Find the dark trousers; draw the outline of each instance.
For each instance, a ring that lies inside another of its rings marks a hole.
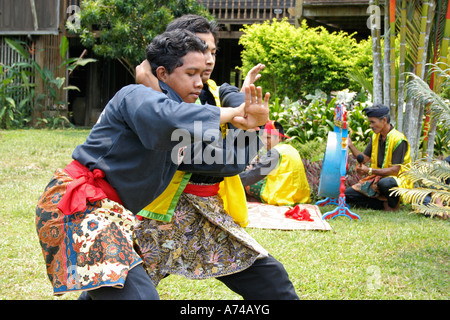
[[[379,210],[383,210],[384,208],[383,201],[373,198],[368,197],[361,193],[355,190],[351,186],[345,190],[346,203],[352,206],[353,205],[359,207],[364,207]],[[388,191],[392,188],[398,186],[396,180],[391,177],[380,178],[378,185],[378,188],[381,196],[386,196],[389,207],[396,208],[400,199],[400,196],[390,196],[391,191]]]
[[[289,279],[288,275],[283,265],[273,257],[269,255],[269,257],[256,260],[250,267],[240,272],[226,276],[218,277],[217,280],[221,281],[229,288],[236,293],[240,295],[246,300],[298,300],[299,298],[292,283]]]
[[[297,300],[299,299],[285,269],[281,263],[271,256],[261,259],[257,259],[250,267],[240,272],[226,276],[218,277],[217,280],[223,282],[227,287],[247,300]],[[142,264],[130,270],[123,289],[109,287],[105,287],[94,290],[84,292],[80,295],[79,300],[111,300],[126,299],[130,300],[153,299],[159,299],[158,293],[142,266]]]

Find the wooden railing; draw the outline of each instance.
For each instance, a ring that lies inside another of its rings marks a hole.
[[[220,23],[227,23],[236,24],[260,22],[267,20],[287,18],[293,21],[294,17],[295,0],[243,0],[239,1],[235,0],[199,0],[209,12],[215,16],[216,20]]]

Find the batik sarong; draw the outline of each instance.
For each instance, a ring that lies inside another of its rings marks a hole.
[[[135,234],[137,247],[144,262],[144,266],[153,283],[157,286],[161,279],[169,274],[176,274],[191,279],[203,279],[222,276],[236,273],[250,267],[257,258],[269,256],[267,251],[241,227],[233,221],[232,217],[225,212],[221,198],[217,195],[206,197],[202,197],[192,194],[183,193],[180,197],[172,219],[170,223],[145,218],[137,224]]]
[[[359,180],[359,182],[353,185],[352,188],[368,197],[374,198],[378,198],[381,200],[386,200],[386,198],[380,195],[378,184],[382,176],[371,175],[366,177]]]
[[[39,200],[36,210],[36,226],[46,265],[48,276],[53,286],[54,294],[58,295],[73,291],[94,289],[105,286],[123,287],[128,271],[142,261],[133,248],[133,231],[136,220],[132,213],[118,203],[107,199],[87,203],[87,209],[83,212],[77,212],[71,215],[65,215],[56,207],[67,189],[67,184],[73,180],[64,170],[58,169]]]

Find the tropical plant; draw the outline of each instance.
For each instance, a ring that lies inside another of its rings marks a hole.
[[[21,122],[16,119],[23,119],[29,121],[33,111],[38,115],[36,118],[37,124],[48,124],[52,127],[57,123],[65,122],[70,125],[69,119],[59,114],[55,117],[58,119],[47,119],[51,117],[49,111],[65,108],[66,102],[60,99],[62,90],[80,90],[74,86],[65,86],[66,81],[66,77],[55,77],[52,71],[46,67],[42,67],[34,61],[26,47],[25,43],[11,39],[5,39],[6,43],[20,55],[23,61],[14,64],[8,68],[8,76],[3,76],[2,81],[7,83],[10,87],[8,90],[4,89],[3,82],[0,92],[0,100],[2,95],[7,102],[0,111],[0,118],[5,122],[4,126],[9,127],[13,124]],[[67,38],[63,35],[60,45],[60,54],[63,61],[57,68],[64,68],[68,71],[73,71],[76,67],[85,65],[96,61],[96,59],[75,57],[71,58],[66,57],[69,46]],[[14,95],[10,88],[13,84],[17,91],[23,90],[27,93],[18,104],[12,97],[21,95]],[[43,92],[37,93],[35,89],[35,84],[30,82],[28,78],[36,78],[39,77],[43,83]],[[45,111],[48,115],[42,115]],[[25,109],[27,105],[29,109]]]
[[[308,98],[313,101],[306,103],[298,101],[292,102],[286,97],[282,106],[284,110],[277,114],[276,120],[282,124],[285,129],[285,134],[303,144],[309,141],[316,140],[322,142],[326,139],[328,131],[333,130],[334,125],[333,121],[335,104],[336,98],[334,98],[327,104],[327,96],[322,97],[316,93],[316,95],[308,95]]]
[[[371,36],[373,59],[372,69],[373,75],[373,103],[376,104],[382,103],[382,69],[381,44],[381,23],[376,19],[379,19],[379,0],[369,0],[369,8],[375,8],[375,13],[368,19],[375,19],[375,21],[371,21],[369,26],[371,30]]]
[[[34,83],[30,82],[30,77],[32,76],[29,61],[23,58],[9,66],[0,63],[0,128],[21,128],[31,121],[31,112],[34,106],[34,102],[39,101],[39,97],[35,97]],[[9,43],[9,39],[6,39],[6,43]]]
[[[434,138],[434,156],[446,155],[450,155],[450,144],[448,139],[449,131],[448,127],[444,126],[442,123],[438,123],[436,129],[436,134]]]
[[[42,117],[38,117],[36,123],[36,127],[48,127],[52,129],[63,128],[63,130],[66,126],[71,127],[75,127],[70,121],[68,117],[69,114],[67,106],[68,105],[62,104],[60,105],[54,105],[48,110],[44,111]]]
[[[314,94],[310,94],[306,95],[306,101],[292,101],[286,97],[281,104],[279,98],[276,98],[274,102],[270,104],[270,118],[281,123],[283,126],[287,135],[291,138],[291,143],[297,143],[304,145],[312,141],[316,141],[323,144],[327,140],[328,132],[334,130],[334,114],[337,103],[342,103],[347,107],[348,115],[348,123],[349,127],[352,131],[352,139],[355,142],[367,142],[371,130],[368,122],[362,111],[367,105],[365,102],[356,101],[356,92],[351,92],[348,90],[338,91],[335,95],[330,97],[321,90],[316,90]]]
[[[205,7],[193,0],[85,0],[80,3],[81,11],[76,14],[76,19],[68,20],[66,26],[69,31],[80,36],[81,42],[86,48],[91,48],[96,55],[112,59],[117,59],[134,77],[136,65],[140,64],[145,58],[145,49],[155,36],[163,32],[168,24],[173,18],[189,13],[197,14],[210,17]]]
[[[370,138],[372,130],[368,121],[368,120],[363,111],[364,108],[368,107],[368,103],[363,102],[355,104],[353,108],[347,111],[348,125],[351,132],[351,139],[354,144],[360,144],[365,147],[369,141],[369,136]]]
[[[422,79],[414,73],[407,73],[411,78],[405,87],[412,99],[419,101],[422,105],[426,105],[430,110],[431,119],[439,119],[444,128],[447,128],[446,135],[447,142],[450,142],[450,124],[450,104],[449,100],[444,98],[430,88],[430,86]],[[430,64],[433,76],[435,74],[441,83],[442,87],[446,87],[450,86],[450,69],[448,64],[442,63],[436,65]]]
[[[442,86],[427,66],[430,63],[447,62],[449,54],[448,48],[450,33],[450,0],[387,0],[383,1],[371,0],[370,4],[372,8],[380,8],[384,4],[385,20],[384,35],[381,35],[380,24],[371,24],[373,49],[373,99],[374,103],[382,102],[390,107],[392,124],[405,134],[412,148],[413,159],[420,157],[419,148],[422,144],[422,155],[428,154],[433,156],[434,140],[438,126],[431,116],[431,111],[429,106],[413,100],[404,92],[407,72],[412,73],[419,78],[428,83],[433,91],[438,92]],[[382,57],[384,52],[384,64]],[[383,36],[384,41],[380,41]],[[384,51],[380,49],[384,46]]]
[[[416,183],[417,187],[410,189],[396,187],[391,189],[395,195],[400,195],[404,201],[412,204],[416,213],[421,213],[426,215],[437,216],[448,218],[450,215],[450,166],[446,161],[438,160],[429,161],[425,158],[414,162],[409,166],[404,174],[409,181]],[[424,204],[426,198],[429,202]]]
[[[0,127],[7,128],[11,127],[13,122],[15,118],[14,114],[16,106],[14,99],[8,94],[8,90],[9,86],[14,80],[16,74],[8,73],[2,65],[0,65],[0,81],[1,79],[0,88]]]
[[[446,161],[425,159],[421,159],[412,163],[404,174],[409,181],[416,183],[416,187],[411,189],[397,188],[393,188],[395,194],[401,195],[404,200],[412,204],[417,212],[432,215],[436,215],[447,217],[450,213],[450,167]],[[427,83],[415,74],[409,73],[411,79],[406,86],[406,90],[412,98],[429,107],[431,119],[439,121],[446,130],[443,139],[448,148],[450,140],[450,107],[450,101],[433,91]],[[446,69],[442,69],[436,65],[431,65],[433,73],[443,86],[447,87],[450,82],[450,78],[448,64],[441,64]],[[426,196],[430,196],[430,203],[425,205],[423,203]]]

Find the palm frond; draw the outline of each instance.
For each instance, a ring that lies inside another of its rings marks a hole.
[[[412,189],[397,187],[390,189],[392,195],[401,196],[404,201],[413,204],[422,204],[426,196],[431,195],[431,203],[436,203],[438,198],[440,202],[446,202],[450,201],[450,189],[446,190],[442,190],[430,188],[416,188]]]
[[[446,86],[450,85],[450,66],[447,64],[443,62],[438,62],[435,64],[426,64],[431,67],[430,68],[429,73],[432,74],[436,74],[436,78],[440,79],[442,83],[441,84],[442,87],[446,87]]]
[[[426,196],[432,194],[430,193],[434,191],[432,189],[416,188],[412,189],[406,188],[395,187],[389,190],[391,191],[390,195],[393,196],[399,196],[403,199],[402,200],[408,203],[416,205],[417,204],[422,204]]]
[[[373,84],[366,73],[359,68],[354,68],[354,69],[348,72],[346,77],[354,81],[360,85],[372,95],[373,95]]]
[[[420,183],[421,186],[435,188],[433,189],[445,190],[447,185],[437,178],[432,176],[429,176],[427,173],[415,171],[410,171],[402,174],[402,177],[405,177],[409,182],[414,183]]]
[[[427,161],[424,159],[420,159],[404,167],[406,171],[401,174],[408,180],[413,183],[421,182],[421,185],[430,186],[434,188],[444,190],[450,187],[444,181],[450,178],[450,165],[445,161],[439,160]]]
[[[406,73],[410,76],[410,80],[405,87],[409,96],[425,105],[429,104],[431,108],[433,115],[438,118],[446,127],[450,127],[450,102],[446,99],[443,98],[430,89],[429,85],[423,80],[419,77],[412,73]]]
[[[400,196],[402,200],[413,205],[416,212],[432,215],[436,215],[448,217],[450,213],[450,185],[447,183],[450,178],[450,166],[446,161],[438,160],[426,161],[426,159],[420,159],[404,167],[405,171],[401,175],[409,181],[414,183],[417,187],[410,189],[397,187],[390,190],[392,195]],[[424,206],[423,202],[427,196],[431,196],[428,204]]]
[[[407,83],[406,88],[411,97],[415,99],[424,104],[431,103],[432,107],[438,108],[441,112],[445,112],[450,115],[450,108],[449,101],[441,97],[433,91],[430,88],[428,84],[413,73],[408,72],[407,74],[411,77],[411,80]]]
[[[417,205],[412,207],[414,208],[416,213],[421,213],[427,215],[434,216],[438,216],[442,217],[447,218],[450,216],[450,207],[447,206],[445,207],[430,203],[429,205]]]
[[[406,59],[411,65],[415,65],[417,61],[419,42],[420,28],[421,6],[421,1],[415,0],[408,0],[406,10],[406,21],[402,21],[405,23],[405,34],[407,46]]]
[[[430,163],[434,164],[433,169],[431,172],[431,174],[438,178],[443,180],[444,181],[450,178],[450,163],[449,165],[446,161],[436,160]]]

